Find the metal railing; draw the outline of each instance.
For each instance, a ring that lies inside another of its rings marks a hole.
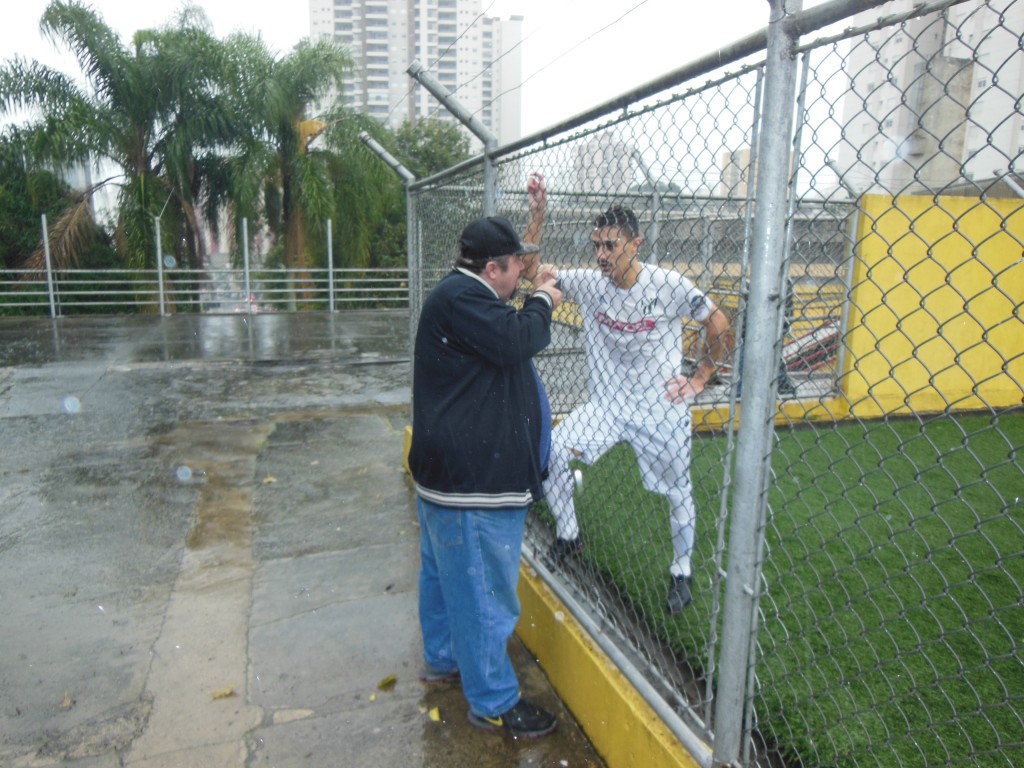
[[[158,270],[100,269],[70,269],[48,274],[37,271],[8,271],[0,281],[0,313],[69,315],[91,313],[181,312],[222,313],[249,313],[338,309],[403,308],[408,306],[409,289],[407,268],[371,269],[309,269],[261,268],[250,272],[247,291],[245,269],[223,267],[198,270],[183,268]]]
[[[48,224],[45,214],[41,216],[45,258],[43,270],[16,269],[0,271],[0,313],[23,314],[48,312],[53,317],[68,314],[154,312],[164,315],[176,312],[226,313],[389,308],[406,308],[409,300],[409,268],[335,268],[331,220],[326,220],[326,267],[287,268],[267,266],[249,253],[248,219],[241,222],[241,252],[233,257],[224,253],[209,254],[203,269],[179,266],[173,256],[163,254],[160,219],[155,217],[155,234],[152,269],[101,268],[88,269],[54,265],[50,257]]]
[[[532,137],[488,153],[496,171],[497,212],[526,227],[526,175],[541,170],[547,179],[549,202],[542,243],[544,259],[564,268],[592,265],[589,241],[596,217],[614,202],[635,209],[643,230],[642,259],[684,273],[730,316],[733,347],[712,384],[691,405],[690,482],[696,517],[692,554],[693,603],[677,616],[668,611],[669,567],[676,555],[667,499],[646,489],[634,449],[622,442],[590,464],[570,464],[583,480],[574,493],[584,551],[565,562],[549,557],[555,521],[543,503],[528,525],[526,555],[614,652],[700,764],[762,766],[1024,765],[1024,517],[1021,448],[1024,443],[1024,202],[1021,191],[1024,0],[948,0],[933,3],[836,1],[797,14],[778,0],[766,30]],[[414,320],[427,291],[449,270],[461,227],[485,211],[484,158],[410,184]],[[586,357],[587,300],[570,295],[557,314],[552,343],[536,361],[556,412],[562,417],[589,401],[588,372],[613,360]],[[704,354],[705,329],[683,313],[686,371]]]

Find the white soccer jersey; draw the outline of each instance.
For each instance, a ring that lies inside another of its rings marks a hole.
[[[596,269],[571,269],[559,271],[562,288],[568,299],[578,304],[582,315],[585,345],[589,368],[589,387],[592,398],[625,420],[650,422],[666,418],[676,407],[666,399],[665,382],[682,372],[682,317],[691,317],[699,321],[705,321],[715,309],[713,302],[680,272],[644,263],[636,283],[629,291],[620,289],[607,277]]]

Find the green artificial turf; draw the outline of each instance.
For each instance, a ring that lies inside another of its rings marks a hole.
[[[778,431],[773,456],[758,639],[756,721],[763,736],[792,764],[805,766],[1024,765],[1024,604],[1024,477],[1020,455],[1024,440],[1024,414],[940,417],[924,422],[905,420]],[[631,448],[621,444],[585,471],[586,481],[577,496],[581,529],[587,541],[586,560],[612,581],[638,614],[695,669],[706,669],[711,640],[712,578],[727,445],[725,436],[695,439],[692,471],[698,515],[693,604],[681,617],[669,618],[664,602],[670,552],[667,503],[643,490]]]

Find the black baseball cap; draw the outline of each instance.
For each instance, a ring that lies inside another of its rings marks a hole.
[[[469,224],[463,231],[460,237],[461,256],[472,261],[487,261],[506,255],[519,255],[538,252],[540,246],[521,242],[517,233],[508,218],[497,216],[478,218]]]

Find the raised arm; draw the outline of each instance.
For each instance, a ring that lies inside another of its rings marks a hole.
[[[527,192],[529,204],[529,220],[522,238],[523,242],[540,245],[541,241],[543,224],[547,206],[547,191],[542,173],[535,172],[530,175],[527,185]],[[532,283],[536,282],[537,272],[541,261],[539,253],[525,255],[523,259],[525,267],[523,278]]]

